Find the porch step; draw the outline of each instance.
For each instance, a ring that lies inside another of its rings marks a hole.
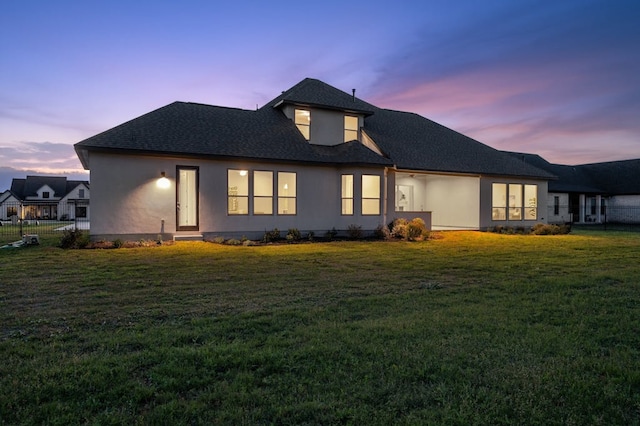
[[[174,241],[203,241],[204,239],[203,235],[201,234],[179,234],[173,236]]]

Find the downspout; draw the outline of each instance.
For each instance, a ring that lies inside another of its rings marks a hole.
[[[385,167],[384,170],[383,201],[383,221],[382,226],[386,226],[388,222],[387,220],[388,212],[388,167]]]

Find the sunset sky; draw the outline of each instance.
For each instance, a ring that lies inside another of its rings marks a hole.
[[[349,93],[356,87],[358,97],[380,107],[415,112],[498,149],[539,154],[553,163],[572,164],[640,158],[640,2],[635,0],[532,0],[318,1],[178,1],[146,0],[74,1],[23,0],[3,2],[0,8],[0,192],[9,187],[11,178],[37,173],[58,174],[87,179],[71,145],[176,100],[250,109],[260,106],[306,77],[316,78]]]

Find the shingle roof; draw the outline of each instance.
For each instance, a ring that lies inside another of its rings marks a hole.
[[[262,108],[277,107],[281,104],[289,104],[309,106],[318,106],[337,110],[361,113],[368,115],[373,113],[376,107],[354,96],[354,94],[350,95],[317,79],[306,78],[268,103]]]
[[[508,152],[512,156],[549,172],[557,176],[557,180],[549,181],[548,188],[550,192],[564,192],[606,194],[617,195],[640,194],[640,159],[606,162],[571,166],[550,163],[538,155],[522,153]]]
[[[579,166],[584,172],[591,177],[593,181],[598,182],[609,194],[626,195],[631,195],[640,194],[640,159],[628,160],[587,164]]]
[[[181,102],[175,102],[80,142],[74,146],[85,168],[89,168],[88,150],[103,150],[174,155],[199,156],[221,158],[238,158],[289,162],[366,164],[416,170],[503,175],[548,179],[553,178],[551,174],[530,165],[515,161],[510,156],[416,114],[380,109],[318,80],[305,79],[258,110],[253,111]],[[278,108],[283,104],[306,105],[357,113],[365,115],[364,130],[388,157],[380,156],[359,143],[350,143],[327,147],[308,144],[295,125]]]
[[[37,191],[46,185],[54,191],[51,198],[61,198],[63,197],[80,184],[84,184],[88,187],[89,183],[86,181],[76,181],[74,180],[68,181],[66,177],[52,176],[28,176],[25,178],[13,178],[10,191],[19,199],[24,200],[28,197],[34,197],[38,195]]]
[[[382,109],[377,109],[374,115],[366,118],[364,130],[376,143],[384,153],[388,155],[399,168],[421,170],[519,176],[525,177],[554,178],[551,174],[534,166],[519,162],[503,152],[492,148],[464,135],[416,114]]]
[[[272,108],[264,108],[254,111],[180,102],[175,102],[76,144],[76,151],[81,151],[86,148],[124,150],[145,153],[158,153],[197,156],[210,156],[232,158],[247,158],[264,160],[327,163],[326,155],[322,155],[308,143],[289,119],[279,111]],[[364,150],[350,150],[348,157],[333,156],[331,162],[340,163],[363,163],[381,165],[391,165],[389,160],[376,155],[372,156]]]

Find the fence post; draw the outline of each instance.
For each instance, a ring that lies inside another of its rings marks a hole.
[[[20,215],[18,216],[19,228],[19,235],[21,239],[23,235],[23,231],[24,211],[24,207],[22,203],[22,202],[19,203],[20,211]]]

